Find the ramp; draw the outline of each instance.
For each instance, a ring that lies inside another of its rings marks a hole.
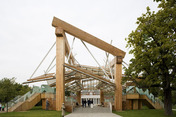
[[[40,93],[36,93],[34,94],[29,98],[25,101],[23,102],[19,102],[13,106],[9,109],[9,112],[20,111],[26,111],[30,109],[36,105],[41,99],[41,94]]]

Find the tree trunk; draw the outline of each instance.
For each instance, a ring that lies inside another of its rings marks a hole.
[[[8,112],[8,101],[7,103],[7,114]]]
[[[173,115],[172,108],[172,99],[171,88],[170,87],[166,89],[164,89],[164,106],[165,114],[168,115]]]

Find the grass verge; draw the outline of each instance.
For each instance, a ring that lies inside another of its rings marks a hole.
[[[145,109],[143,110],[130,110],[119,112],[113,111],[113,113],[117,114],[124,117],[169,117],[167,116],[165,116],[164,111],[164,110],[149,109]],[[173,111],[174,115],[173,116],[168,116],[170,117],[176,117],[176,111]]]
[[[0,113],[0,117],[63,117],[61,115],[61,111],[52,111],[48,110],[48,111],[40,109],[42,108],[40,107],[35,107],[31,109],[32,110],[21,112],[14,112],[4,113]],[[66,114],[69,114],[67,111]]]
[[[176,103],[175,106],[174,104],[172,108],[175,109],[176,109]]]

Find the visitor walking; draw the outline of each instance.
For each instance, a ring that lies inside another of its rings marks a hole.
[[[46,103],[46,110],[50,109],[49,108],[49,102],[47,98]]]

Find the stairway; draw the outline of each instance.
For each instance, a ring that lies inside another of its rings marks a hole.
[[[40,93],[36,93],[34,94],[29,98],[25,101],[23,102],[19,102],[13,106],[9,109],[9,112],[20,111],[26,111],[30,109],[36,105],[41,99],[41,94]]]
[[[143,90],[138,88],[139,87],[132,86],[128,86],[130,87],[126,88],[126,99],[129,100],[139,100],[143,102],[148,108],[153,109],[163,109],[164,107],[164,105],[162,101],[154,97],[154,96],[151,92],[150,94],[148,89],[144,92]]]
[[[18,111],[26,111],[30,109],[36,105],[41,99],[41,93],[45,92],[46,93],[53,93],[55,92],[54,88],[50,87],[47,85],[42,85],[41,88],[40,88],[36,86],[35,86],[31,89],[32,90],[28,92],[22,96],[18,96],[16,97],[12,100],[8,102],[8,110],[9,112]]]

